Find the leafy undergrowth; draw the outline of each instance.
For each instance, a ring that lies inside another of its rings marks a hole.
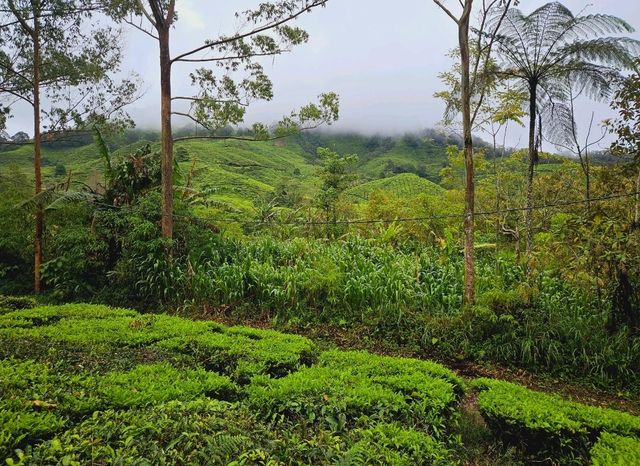
[[[319,352],[314,343],[304,337],[238,326],[234,327],[164,315],[140,315],[136,311],[81,304],[29,308],[21,303],[7,303],[0,318],[0,455],[9,464],[186,464],[423,464],[446,465],[456,463],[452,452],[459,443],[452,430],[457,420],[457,404],[463,392],[461,381],[450,370],[431,362],[378,356],[362,352]]]

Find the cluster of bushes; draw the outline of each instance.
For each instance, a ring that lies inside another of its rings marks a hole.
[[[613,387],[636,394],[640,385],[640,338],[627,328],[611,333],[607,325],[611,313],[605,300],[595,294],[571,286],[554,274],[544,274],[539,277],[539,288],[533,290],[491,291],[479,295],[479,305],[452,316],[433,316],[428,318],[422,338],[422,347],[430,353],[454,360],[475,360],[492,362],[560,376],[584,378],[602,387]]]
[[[623,466],[636,464],[640,464],[640,440],[608,433],[604,432],[591,451],[591,461],[593,466]]]
[[[457,416],[455,407],[462,393],[462,383],[453,373],[435,363],[371,355],[367,353],[331,351],[319,354],[313,343],[304,337],[242,327],[225,327],[218,324],[162,315],[142,315],[132,310],[77,304],[14,310],[0,315],[0,394],[0,457],[8,458],[8,464],[100,464],[113,463],[176,464],[402,464],[452,464],[450,426]]]
[[[27,309],[35,307],[36,303],[35,299],[27,296],[8,296],[0,295],[0,314],[6,313],[21,309]]]
[[[330,351],[321,355],[318,364],[298,371],[280,379],[256,377],[247,391],[249,405],[268,419],[280,415],[290,418],[320,422],[338,431],[356,426],[364,421],[400,421],[407,425],[418,426],[435,436],[441,435],[446,429],[448,421],[453,417],[462,391],[462,382],[449,371],[434,363],[408,359],[376,356],[363,352]]]
[[[143,315],[129,309],[116,309],[98,305],[71,304],[60,306],[50,306],[11,312],[0,316],[0,337],[7,344],[0,347],[0,356],[9,357],[16,355],[46,363],[54,363],[60,359],[69,363],[80,362],[84,368],[98,370],[102,368],[131,368],[142,361],[153,362],[170,362],[194,368],[203,367],[217,371],[238,380],[245,380],[256,374],[281,376],[315,360],[316,346],[304,337],[242,327],[225,327],[212,322],[194,321],[173,316],[149,314]]]
[[[507,382],[490,379],[476,379],[472,385],[480,391],[478,398],[479,408],[487,423],[495,434],[512,443],[516,443],[540,460],[555,458],[564,463],[584,463],[591,455],[595,464],[637,464],[632,461],[640,450],[640,418],[614,410],[594,407],[564,400],[557,396],[533,391],[521,386]],[[624,458],[625,463],[616,463]]]

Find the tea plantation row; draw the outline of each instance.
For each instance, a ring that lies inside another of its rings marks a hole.
[[[433,362],[335,350],[321,352],[305,337],[243,327],[234,327],[164,315],[141,315],[134,311],[81,304],[16,310],[20,302],[5,301],[0,313],[0,457],[9,464],[261,464],[335,464],[456,465],[462,444],[455,428],[460,415],[457,407],[467,389],[479,390],[478,404],[481,414],[497,436],[522,448],[528,458],[551,458],[556,462],[608,464],[640,464],[640,419],[621,412],[584,406],[508,383],[485,379],[474,380],[469,387],[451,371]]]

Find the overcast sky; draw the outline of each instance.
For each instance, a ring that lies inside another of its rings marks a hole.
[[[395,133],[436,126],[442,115],[443,105],[432,95],[442,87],[436,74],[449,68],[452,60],[445,55],[456,45],[456,29],[452,21],[430,0],[329,0],[327,6],[304,15],[298,24],[310,33],[310,42],[263,64],[274,84],[275,98],[270,102],[253,104],[247,118],[248,122],[259,121],[270,123],[297,107],[313,100],[321,92],[336,91],[341,97],[340,120],[333,126],[338,130],[355,130],[370,133]],[[234,13],[255,6],[259,0],[236,0],[229,2],[202,0],[177,0],[179,22],[172,34],[172,55],[191,49],[206,39],[234,32],[237,26]],[[139,126],[157,127],[159,123],[158,43],[138,31],[129,28],[126,33],[127,58],[124,68],[137,71],[144,79],[146,95],[129,109]],[[587,13],[610,13],[625,19],[640,29],[640,0],[565,0],[564,4],[576,13],[585,8]],[[174,95],[190,95],[188,80],[189,66],[177,63],[173,73]],[[526,13],[546,2],[538,0],[522,0],[519,7]],[[20,115],[10,123],[10,129],[23,129],[29,120]],[[606,105],[595,105],[597,121],[608,117]],[[179,127],[187,123],[176,117],[174,124]],[[590,114],[592,103],[584,103],[585,112]],[[448,4],[457,5],[456,1],[448,0]],[[633,35],[640,40],[640,33]]]

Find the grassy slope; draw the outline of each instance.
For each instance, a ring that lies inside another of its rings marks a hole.
[[[405,138],[385,138],[346,134],[341,135],[316,133],[309,137],[272,142],[218,141],[194,140],[177,143],[175,149],[187,151],[189,161],[181,161],[180,166],[185,178],[192,174],[194,187],[207,193],[208,206],[201,209],[203,214],[222,210],[241,215],[253,213],[257,204],[275,190],[279,184],[291,180],[297,184],[303,195],[310,198],[314,196],[318,186],[316,161],[314,155],[317,147],[328,147],[342,154],[353,153],[358,155],[360,162],[355,170],[364,184],[355,191],[369,193],[374,189],[389,190],[400,195],[413,193],[422,188],[433,191],[434,185],[415,175],[405,174],[372,184],[366,182],[379,179],[390,161],[406,170],[417,171],[422,169],[427,178],[437,181],[439,171],[446,159],[443,147],[426,142],[409,145]],[[80,147],[43,149],[43,173],[46,185],[60,178],[54,176],[55,165],[61,164],[78,180],[94,184],[100,180],[102,161],[95,146],[91,144]],[[6,172],[11,165],[31,177],[33,158],[31,145],[0,153],[0,172]],[[140,141],[114,151],[115,156],[132,152],[147,142]]]
[[[404,173],[393,176],[374,180],[360,184],[348,190],[348,194],[356,199],[367,199],[372,192],[379,190],[394,194],[399,197],[409,199],[413,198],[422,193],[426,193],[432,195],[440,195],[445,191],[442,187],[430,181],[420,177],[412,173]]]

